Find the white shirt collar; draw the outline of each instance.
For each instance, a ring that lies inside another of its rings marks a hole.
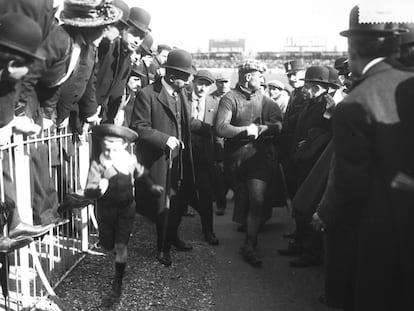
[[[385,59],[385,57],[380,57],[376,58],[370,61],[370,62],[366,64],[362,71],[362,75],[366,74],[370,68],[371,68]]]
[[[164,76],[161,80],[162,85],[170,96],[172,97],[176,97],[172,94],[174,94],[174,92],[177,92],[165,81]]]

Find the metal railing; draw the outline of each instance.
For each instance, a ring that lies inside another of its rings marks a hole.
[[[53,293],[53,289],[59,284],[71,269],[85,256],[85,252],[92,248],[97,239],[97,226],[94,214],[94,206],[91,204],[83,208],[73,209],[60,215],[68,221],[56,226],[45,235],[39,238],[35,238],[31,244],[9,253],[5,257],[5,264],[9,266],[6,292],[7,296],[0,305],[0,309],[15,310],[30,310],[41,300]],[[0,146],[0,199],[3,204],[7,194],[5,189],[4,170],[8,172],[16,191],[16,204],[21,220],[28,224],[33,225],[33,214],[31,180],[31,153],[35,152],[40,145],[47,145],[47,167],[45,167],[56,191],[60,204],[64,200],[66,193],[81,193],[85,185],[89,167],[90,155],[90,145],[88,136],[81,140],[65,129],[60,130],[45,130],[40,135],[24,137],[20,134],[14,134],[9,145]],[[4,236],[8,234],[7,223],[3,229]]]

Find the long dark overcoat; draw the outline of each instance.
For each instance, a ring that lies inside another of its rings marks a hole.
[[[338,221],[355,221],[357,230],[357,240],[355,305],[357,310],[414,310],[414,193],[391,188],[392,181],[399,171],[414,176],[414,73],[391,61],[383,61],[370,68],[355,87],[333,113],[333,140],[336,159],[334,166],[334,186],[336,193],[336,203],[342,215]]]
[[[157,80],[155,83],[144,88],[137,94],[131,118],[131,123],[130,127],[137,132],[139,136],[136,148],[138,161],[150,170],[149,171],[154,183],[166,187],[166,182],[168,163],[166,152],[167,148],[166,143],[170,136],[178,137],[178,123],[175,115],[173,106],[175,103],[173,99],[162,86],[161,80]],[[183,117],[188,121],[182,129],[185,148],[182,153],[182,160],[185,167],[184,185],[187,198],[191,203],[198,198],[195,192],[195,183],[193,163],[191,148],[190,114],[189,116],[190,107],[184,90],[181,90],[181,99],[183,102]],[[155,200],[139,189],[136,189],[137,193],[137,207],[139,212],[151,218],[164,210],[165,194]],[[176,148],[173,153],[174,158],[179,156]],[[178,175],[177,171],[172,173],[173,178]],[[175,185],[175,180],[172,180],[172,184]]]

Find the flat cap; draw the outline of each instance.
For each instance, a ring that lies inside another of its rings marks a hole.
[[[238,67],[239,74],[240,74],[246,73],[254,71],[258,71],[262,73],[266,71],[267,69],[266,65],[262,62],[259,61],[255,59],[247,59],[243,61]]]
[[[197,71],[194,76],[195,79],[205,80],[211,83],[211,84],[215,82],[215,81],[214,77],[210,71],[205,69],[201,69]]]
[[[231,81],[231,73],[229,72],[220,72],[216,74],[215,79],[217,81]]]

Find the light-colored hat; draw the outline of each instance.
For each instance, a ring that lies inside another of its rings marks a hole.
[[[255,59],[247,59],[243,61],[238,67],[239,74],[242,74],[254,71],[258,71],[262,73],[266,71],[267,70],[267,66],[262,62],[259,61]]]
[[[282,90],[286,88],[285,87],[284,85],[281,81],[277,80],[272,80],[267,83],[268,87],[272,86],[274,87]]]

